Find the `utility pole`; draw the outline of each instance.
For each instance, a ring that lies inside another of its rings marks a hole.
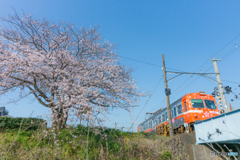
[[[134,123],[132,123],[132,134],[133,132],[133,127]]]
[[[172,119],[170,106],[169,93],[170,95],[167,83],[166,71],[165,67],[164,54],[162,54],[163,71],[164,77],[165,88],[166,98],[167,106],[168,120],[169,128],[170,136],[173,136],[173,132],[174,134],[172,124]]]
[[[222,103],[224,110],[225,113],[229,112],[225,96],[222,83],[221,80],[220,75],[217,64],[217,61],[221,61],[222,60],[218,60],[214,58],[213,59],[209,59],[213,61],[213,64],[216,75],[217,80],[219,89],[220,91]]]
[[[117,124],[115,121],[115,129],[116,131]]]

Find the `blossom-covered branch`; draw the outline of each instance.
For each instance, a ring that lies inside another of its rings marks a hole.
[[[49,21],[45,19],[39,20],[33,18],[32,15],[23,15],[20,17],[17,13],[7,18],[1,18],[2,23],[3,22],[10,27],[0,27],[0,89],[2,94],[17,88],[21,88],[21,92],[25,91],[27,95],[34,95],[38,102],[44,106],[52,109],[53,115],[53,125],[59,128],[65,127],[70,107],[76,114],[76,116],[84,114],[90,120],[98,114],[112,108],[122,108],[128,110],[132,107],[136,106],[137,99],[144,94],[137,91],[136,83],[131,77],[131,69],[128,69],[123,65],[118,62],[118,58],[114,51],[114,47],[111,43],[102,40],[101,36],[97,32],[99,28],[76,28],[73,24],[61,22],[55,23]]]

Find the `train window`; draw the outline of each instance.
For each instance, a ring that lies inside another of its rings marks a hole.
[[[182,106],[183,105],[179,105],[177,106],[178,114],[179,115],[183,113]]]
[[[161,123],[161,114],[158,118],[159,124]]]
[[[150,121],[149,124],[149,129],[153,128],[152,127],[152,121]]]
[[[205,100],[205,104],[208,109],[216,109],[215,102],[211,100]]]
[[[173,112],[173,108],[171,111],[171,115],[173,119],[174,117]]]
[[[166,119],[165,114],[165,112],[162,116],[162,122],[165,122]]]
[[[194,108],[204,108],[203,100],[201,99],[192,99],[191,101],[193,109]]]
[[[155,117],[153,121],[154,125],[155,127],[157,124],[158,119],[156,118]]]
[[[174,117],[176,117],[177,116],[176,111],[176,107],[174,107]]]
[[[166,121],[168,121],[168,116],[167,112],[165,113],[166,117]]]

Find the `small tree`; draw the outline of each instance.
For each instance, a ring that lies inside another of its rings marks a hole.
[[[46,107],[51,108],[53,116],[53,127],[59,128],[64,128],[71,108],[75,115],[82,116],[88,120],[103,120],[96,117],[100,113],[104,113],[114,108],[122,108],[129,111],[131,107],[135,107],[138,98],[144,94],[137,91],[136,83],[131,77],[132,70],[127,68],[118,62],[118,58],[114,51],[114,47],[111,43],[104,41],[97,32],[99,28],[76,28],[73,24],[61,22],[54,23],[45,19],[40,20],[34,19],[31,15],[26,15],[23,13],[21,17],[16,13],[6,18],[2,17],[1,20],[6,26],[0,28],[0,85],[1,95],[11,91],[15,91],[20,88],[19,100],[32,94],[37,99],[39,103]]]

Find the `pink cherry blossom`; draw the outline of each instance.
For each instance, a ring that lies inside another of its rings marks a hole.
[[[97,114],[106,114],[110,109],[117,108],[121,108],[130,111],[130,108],[137,106],[137,99],[145,95],[137,90],[136,81],[131,78],[131,70],[118,62],[119,57],[116,54],[114,45],[107,41],[103,41],[98,32],[98,28],[76,28],[73,24],[61,22],[54,23],[45,19],[39,20],[35,19],[30,15],[20,17],[18,14],[5,18],[1,18],[2,22],[12,27],[0,28],[0,78],[0,94],[2,95],[10,91],[19,91],[15,89],[20,89],[19,98],[20,99],[33,95],[40,104],[51,109],[53,115],[53,119],[52,123],[57,129],[65,127],[70,112],[74,112],[77,117],[90,121],[104,122],[105,119],[97,118]]]

